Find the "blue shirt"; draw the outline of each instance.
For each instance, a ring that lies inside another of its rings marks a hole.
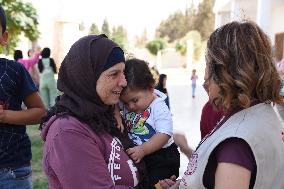
[[[20,63],[2,58],[0,58],[0,103],[4,109],[18,111],[22,109],[21,107],[22,103],[26,97],[33,93],[37,91],[37,89],[32,80],[27,70]],[[30,162],[32,156],[31,153],[31,143],[29,138],[26,132],[26,125],[16,125],[1,123],[0,126],[0,168],[15,168],[26,164]]]

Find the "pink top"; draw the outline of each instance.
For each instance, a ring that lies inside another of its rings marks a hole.
[[[24,65],[24,67],[28,70],[30,70],[31,67],[37,63],[38,63],[40,55],[39,53],[35,53],[35,55],[30,59],[19,59],[16,61]]]

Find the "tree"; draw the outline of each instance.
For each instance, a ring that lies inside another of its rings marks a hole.
[[[23,2],[20,0],[0,0],[0,3],[6,13],[7,25],[7,30],[9,33],[9,43],[6,48],[2,47],[0,47],[1,52],[6,52],[4,53],[9,54],[13,53],[14,48],[16,47],[19,41],[19,37],[21,33],[24,33],[25,37],[27,37],[30,41],[34,41],[37,40],[40,34],[38,29],[38,25],[37,14],[36,10],[32,5],[31,3]]]
[[[91,23],[93,24],[91,25],[89,30],[89,34],[99,34],[100,32],[96,24],[95,23]]]
[[[197,9],[193,5],[186,9],[185,13],[178,11],[171,15],[164,21],[163,20],[156,30],[156,36],[162,38],[168,37],[170,43],[171,42],[181,39],[190,31],[195,30],[199,31],[203,40],[208,38],[210,34],[214,29],[214,18],[213,7],[215,0],[203,0],[199,5]]]
[[[156,31],[156,36],[160,38],[163,38],[168,37],[169,41],[167,42],[172,42],[183,37],[187,32],[188,30],[188,23],[186,22],[186,18],[184,14],[181,12],[179,11],[175,13],[171,15],[170,15],[168,19],[164,21],[162,21],[160,25]]]
[[[194,22],[195,30],[199,31],[203,40],[206,40],[210,35],[213,32],[214,28],[215,17],[213,12],[213,8],[215,0],[203,0],[203,2],[199,4],[197,14],[196,14]]]
[[[113,27],[111,37],[111,39],[115,42],[123,49],[127,48],[126,47],[127,41],[127,34],[126,29],[124,29],[122,25],[117,26],[119,27]]]
[[[158,38],[156,39],[155,39],[151,41],[146,44],[146,48],[148,49],[151,54],[156,55],[157,55],[158,51],[163,50],[165,48],[166,44],[166,42],[162,39]]]
[[[108,22],[106,18],[105,18],[103,23],[101,31],[102,33],[107,35],[109,38],[110,34],[109,23]]]

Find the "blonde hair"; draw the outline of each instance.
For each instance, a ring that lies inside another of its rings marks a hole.
[[[231,22],[217,29],[211,34],[207,43],[206,61],[209,68],[209,81],[214,81],[219,86],[220,90],[219,95],[213,101],[215,105],[218,109],[228,110],[239,106],[246,108],[250,106],[251,100],[256,99],[262,102],[271,103],[269,102],[283,104],[283,99],[280,95],[280,90],[282,86],[281,80],[277,72],[273,58],[271,45],[268,37],[255,23],[247,21],[242,22]]]

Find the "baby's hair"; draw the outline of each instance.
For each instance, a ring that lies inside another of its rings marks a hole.
[[[151,72],[148,66],[148,63],[142,60],[134,58],[135,59],[130,59],[126,61],[125,66],[125,75],[127,82],[127,87],[125,88],[128,88],[132,90],[146,90],[152,88],[154,88],[155,84],[155,81]]]

